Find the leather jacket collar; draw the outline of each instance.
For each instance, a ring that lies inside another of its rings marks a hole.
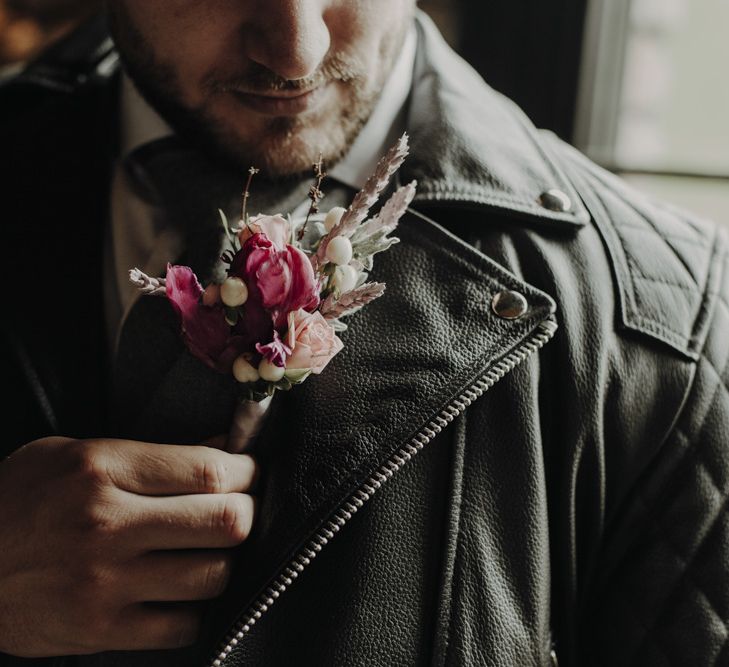
[[[419,46],[407,127],[412,135],[412,155],[404,165],[401,177],[404,181],[415,177],[419,184],[416,202],[467,205],[500,211],[532,223],[544,223],[551,229],[574,230],[587,222],[591,217],[570,182],[551,155],[550,150],[521,110],[512,102],[487,86],[475,71],[449,48],[427,15],[419,11],[417,18]],[[567,198],[555,200],[561,194]]]

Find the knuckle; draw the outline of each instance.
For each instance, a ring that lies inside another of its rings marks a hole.
[[[67,444],[66,449],[66,454],[69,460],[70,465],[77,475],[81,477],[86,483],[90,483],[94,485],[101,485],[107,483],[109,479],[107,469],[99,448],[89,441],[77,440]]]
[[[193,474],[195,488],[199,489],[203,493],[220,493],[225,489],[226,469],[220,462],[209,456],[205,456],[194,465]]]
[[[111,532],[111,526],[112,522],[107,513],[99,503],[95,502],[91,502],[86,504],[79,518],[83,531],[95,535],[103,535]]]
[[[230,494],[225,497],[218,510],[216,519],[217,527],[228,537],[236,543],[240,543],[247,538],[251,528],[252,522],[252,497],[245,494]]]
[[[119,514],[109,502],[100,497],[90,497],[83,504],[78,514],[77,522],[80,527],[85,539],[96,540],[105,540],[118,534],[123,527],[123,523],[120,519]]]

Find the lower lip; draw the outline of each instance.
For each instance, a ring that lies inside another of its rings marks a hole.
[[[273,97],[258,95],[231,90],[230,92],[237,101],[253,111],[267,116],[294,116],[312,110],[318,106],[326,90],[326,85],[295,97]]]

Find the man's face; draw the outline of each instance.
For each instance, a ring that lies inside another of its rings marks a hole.
[[[210,150],[233,160],[239,167],[257,166],[273,177],[308,171],[320,152],[330,165],[344,154],[371,112],[412,19],[416,0],[154,0],[109,0],[112,31],[128,71],[142,93],[176,130]]]

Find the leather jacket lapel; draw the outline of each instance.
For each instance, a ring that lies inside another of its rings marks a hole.
[[[336,532],[342,506],[356,511],[357,501],[348,502],[358,490],[370,488],[369,479],[389,479],[397,465],[385,463],[402,448],[414,453],[429,437],[449,423],[455,414],[478,395],[472,388],[490,373],[497,378],[509,371],[508,356],[546,330],[545,341],[555,329],[553,314],[556,306],[549,296],[522,282],[468,244],[425,217],[413,212],[402,220],[397,233],[402,242],[378,257],[372,277],[388,284],[384,296],[349,319],[349,328],[342,336],[346,346],[320,375],[311,378],[291,392],[276,394],[270,418],[257,442],[257,455],[263,471],[257,522],[253,533],[241,547],[237,562],[239,570],[225,598],[217,602],[210,623],[211,640],[219,639],[242,611],[276,588],[275,579],[287,570],[287,563],[323,528],[324,534]],[[525,295],[529,309],[522,318],[511,321],[498,317],[491,308],[492,298],[507,289]]]

